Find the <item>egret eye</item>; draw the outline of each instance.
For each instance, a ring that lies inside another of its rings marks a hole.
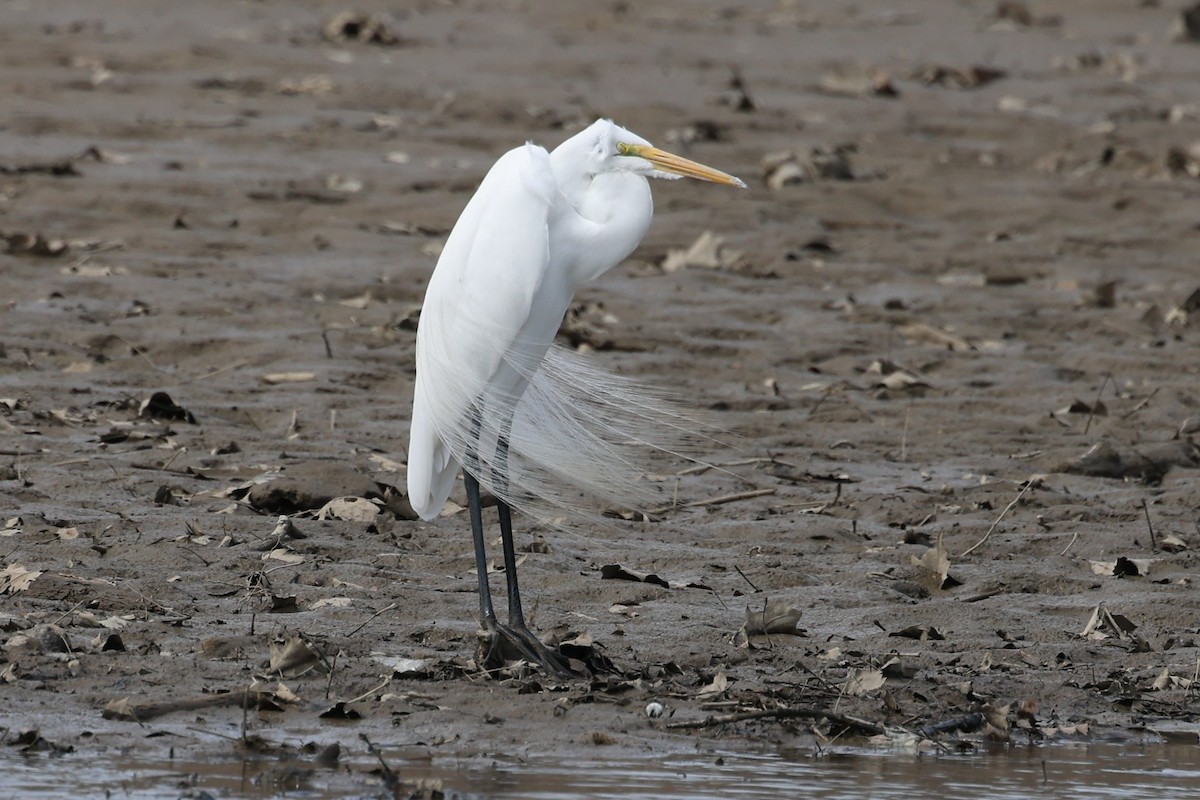
[[[636,155],[635,146],[628,143],[618,142],[616,146],[617,152],[618,155],[627,156]]]

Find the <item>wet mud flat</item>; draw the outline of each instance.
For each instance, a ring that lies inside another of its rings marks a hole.
[[[683,743],[812,747],[847,742],[943,748],[1110,739],[1195,741],[1197,601],[1200,251],[1200,50],[1173,4],[911,2],[898,11],[813,2],[699,11],[691,4],[617,5],[581,11],[549,3],[361,7],[361,17],[330,4],[12,4],[0,43],[7,112],[0,124],[0,687],[9,752],[99,754],[131,747],[218,754],[371,759],[361,733],[388,752],[515,758],[673,752]],[[679,390],[731,433],[708,453],[712,468],[662,462],[663,510],[651,517],[523,528],[522,579],[534,624],[597,670],[593,681],[559,682],[518,670],[490,678],[477,671],[471,540],[462,513],[429,524],[408,520],[402,494],[416,311],[442,240],[492,160],[526,138],[551,146],[601,114],[668,148],[748,179],[740,196],[685,182],[655,186],[657,219],[635,256],[581,295],[563,337],[610,369]]]

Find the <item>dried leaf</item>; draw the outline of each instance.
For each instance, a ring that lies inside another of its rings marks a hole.
[[[433,675],[437,663],[434,659],[424,658],[414,658],[394,656],[373,655],[372,660],[391,669],[394,675],[405,677],[428,677]]]
[[[191,412],[177,404],[166,392],[157,391],[141,403],[138,413],[139,417],[143,418],[172,421],[181,421],[196,425],[196,420]]]
[[[924,553],[920,558],[910,557],[911,563],[925,572],[929,578],[930,589],[946,589],[961,585],[961,582],[949,575],[950,563],[947,553],[942,543],[942,538],[939,534],[938,542]]]
[[[267,552],[263,555],[262,560],[274,560],[282,562],[286,564],[297,565],[304,563],[307,559],[300,554],[294,553],[285,547],[278,547]]]
[[[910,340],[928,343],[956,352],[963,352],[975,349],[969,342],[925,323],[913,323],[907,325],[903,325],[896,328],[897,333]]]
[[[309,610],[316,610],[327,607],[332,608],[344,608],[353,605],[353,599],[349,597],[331,597],[329,598],[321,598],[308,605]]]
[[[1080,633],[1081,637],[1094,640],[1101,640],[1116,636],[1122,639],[1127,639],[1132,632],[1137,629],[1137,625],[1123,615],[1110,613],[1104,604],[1099,604],[1094,609],[1085,628]]]
[[[329,501],[318,511],[317,520],[325,520],[329,519],[368,523],[374,521],[381,511],[381,507],[371,500],[360,497],[339,497]]]
[[[718,671],[714,676],[711,682],[697,691],[697,697],[705,697],[724,693],[728,688],[728,678],[723,671]]]
[[[0,594],[15,594],[29,588],[33,581],[44,573],[39,570],[30,570],[19,564],[11,563],[0,574]]]
[[[1173,553],[1181,552],[1188,549],[1187,543],[1177,536],[1170,534],[1163,537],[1159,542],[1159,547],[1166,552]]]
[[[601,579],[614,579],[647,583],[660,586],[664,588],[670,588],[667,581],[652,573],[643,573],[634,571],[618,564],[610,564],[601,567]]]
[[[865,69],[845,69],[828,72],[820,78],[819,87],[822,91],[833,96],[854,97],[875,97],[894,98],[899,96],[899,92],[891,80],[887,72],[874,68]]]
[[[761,634],[793,634],[797,632],[796,627],[802,615],[801,610],[787,605],[782,602],[777,601],[767,604],[766,608],[755,610],[750,608],[746,608],[746,620],[743,631],[748,635]]]
[[[668,273],[687,268],[723,269],[734,266],[742,256],[741,252],[725,247],[725,240],[709,231],[705,231],[685,250],[675,249],[669,250],[661,268]]]
[[[1108,575],[1120,577],[1143,577],[1149,574],[1153,561],[1149,559],[1132,559],[1122,556],[1110,561],[1089,561],[1093,573],[1101,575]]]
[[[352,721],[361,719],[361,713],[351,707],[344,701],[339,701],[318,716],[322,719],[330,719]]]
[[[283,643],[272,642],[270,646],[270,654],[269,671],[273,674],[296,676],[323,665],[320,656],[310,644],[301,637],[294,637]]]
[[[929,640],[940,641],[944,640],[945,636],[935,627],[927,625],[911,625],[899,631],[891,632],[888,636],[911,638],[920,641],[925,641]]]
[[[875,669],[852,670],[847,680],[842,687],[845,694],[849,696],[859,696],[880,689],[885,685],[887,680],[881,670]]]

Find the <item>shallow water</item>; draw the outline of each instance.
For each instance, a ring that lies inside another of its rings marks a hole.
[[[1022,748],[967,755],[898,755],[892,752],[849,750],[752,756],[732,753],[675,754],[662,759],[601,759],[503,764],[450,759],[390,761],[406,782],[439,781],[447,797],[466,798],[667,798],[779,798],[783,797],[892,799],[933,796],[1008,798],[1153,798],[1194,796],[1200,789],[1200,748],[1192,745],[1082,745]],[[383,788],[368,762],[357,762],[337,770],[315,768],[310,764],[269,761],[146,761],[124,754],[104,761],[92,756],[22,756],[11,751],[0,754],[0,798],[118,797],[123,798],[285,797],[306,799],[383,796]]]

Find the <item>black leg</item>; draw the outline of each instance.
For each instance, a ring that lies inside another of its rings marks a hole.
[[[503,665],[506,659],[505,648],[516,659],[523,659],[538,665],[546,672],[563,678],[576,676],[565,658],[545,646],[527,627],[521,607],[510,505],[497,496],[509,613],[509,625],[498,623],[492,602],[487,571],[486,546],[483,530],[480,483],[470,470],[478,471],[483,468],[477,452],[473,449],[467,451],[463,472],[474,545],[480,607],[481,623],[490,636],[483,658],[484,664],[490,668]],[[491,468],[493,484],[499,494],[507,494],[508,484],[509,428],[507,424],[498,441],[496,462]],[[477,448],[480,440],[481,422],[480,410],[477,406],[472,409],[472,437]]]
[[[524,617],[520,596],[511,513],[511,509],[507,502],[498,497],[497,505],[506,575],[506,584],[509,614],[508,627],[510,633],[518,637],[542,668],[561,677],[570,677],[576,675],[564,657],[548,648],[529,630]],[[508,485],[509,428],[507,424],[498,441],[496,465],[493,471],[493,478],[498,494],[507,494]]]
[[[526,628],[520,597],[516,566],[514,538],[512,529],[511,508],[502,498],[498,497],[498,514],[502,537],[502,545],[507,581],[506,585],[510,625]],[[498,495],[507,494],[509,486],[509,446],[510,425],[506,424],[498,440],[496,464],[493,470],[493,479]]]
[[[496,618],[491,598],[487,571],[486,552],[483,529],[479,482],[464,468],[463,475],[468,501],[468,507],[471,523],[477,573],[481,620],[484,625],[490,629],[489,621],[494,624]]]

